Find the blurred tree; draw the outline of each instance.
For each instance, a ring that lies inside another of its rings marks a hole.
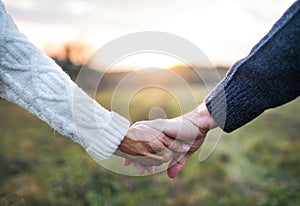
[[[49,43],[44,49],[47,54],[48,55],[53,58],[58,65],[61,66],[64,71],[70,76],[72,80],[75,80],[79,71],[81,67],[88,59],[92,54],[93,50],[93,46],[91,44],[84,42],[81,40],[72,40],[74,41],[70,41],[63,44],[59,47],[57,47],[57,44],[53,44]]]

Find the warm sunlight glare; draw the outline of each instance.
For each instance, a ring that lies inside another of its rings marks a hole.
[[[185,63],[175,57],[165,54],[157,53],[145,52],[147,53],[142,53],[134,54],[124,58],[116,63],[113,67],[112,69],[113,71],[120,70],[134,70],[149,69],[153,68],[162,69],[167,69],[171,67],[180,64],[181,64]]]
[[[7,9],[14,19],[19,28],[34,44],[43,49],[49,46],[49,42],[53,44],[64,44],[73,40],[81,39],[92,43],[94,48],[98,48],[123,35],[141,31],[162,31],[177,35],[193,43],[205,53],[212,63],[230,65],[247,55],[253,46],[269,31],[272,26],[294,0],[266,0],[262,1],[256,0],[233,0],[219,1],[213,0],[169,1],[101,1],[67,0],[54,1],[44,0],[4,0]],[[124,59],[119,63],[125,66],[166,68],[178,63],[177,59],[157,54],[138,54]]]

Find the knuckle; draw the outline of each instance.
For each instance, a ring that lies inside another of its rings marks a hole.
[[[166,162],[170,161],[172,159],[173,155],[173,153],[172,152],[168,150],[169,151],[164,152],[162,156],[163,157],[163,161]]]

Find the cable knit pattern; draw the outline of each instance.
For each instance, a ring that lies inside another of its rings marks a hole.
[[[213,91],[208,96],[205,101],[208,109],[220,127],[226,132],[230,132],[238,128],[247,123],[262,113],[267,109],[279,106],[300,96],[300,1],[298,0],[291,6],[273,27],[269,33],[255,46],[247,57],[237,62],[231,69],[227,75]]]
[[[23,107],[47,123],[53,128],[63,135],[67,136],[84,147],[89,154],[95,158],[100,159],[107,159],[112,155],[128,131],[129,121],[115,113],[107,111],[80,89],[58,65],[41,51],[28,41],[24,35],[19,32],[12,19],[7,13],[2,2],[0,0],[0,96]]]

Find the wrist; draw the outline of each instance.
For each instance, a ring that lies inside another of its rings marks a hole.
[[[197,123],[198,127],[208,131],[209,130],[210,130],[217,127],[217,124],[208,110],[205,103],[203,103],[196,107],[197,108],[193,111],[196,113],[197,119],[198,120]]]

